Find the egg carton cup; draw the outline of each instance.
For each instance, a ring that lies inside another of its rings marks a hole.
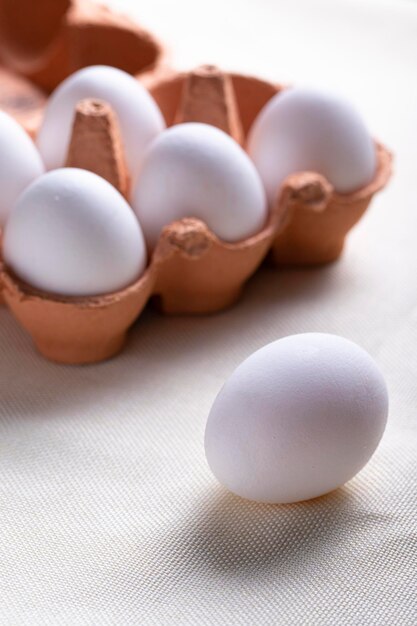
[[[323,176],[313,172],[302,172],[294,173],[286,179],[277,194],[277,213],[285,216],[285,225],[278,223],[269,256],[273,264],[280,266],[315,266],[335,261],[342,252],[347,234],[363,215],[375,194],[386,186],[392,172],[392,155],[383,145],[376,141],[377,167],[374,179],[366,186],[350,194],[338,194]],[[184,121],[205,121],[221,128],[243,144],[257,115],[269,100],[287,87],[249,76],[229,74],[235,96],[236,106],[231,123],[227,126],[216,123],[215,117],[205,112],[204,97],[200,98],[200,107],[195,104]],[[194,91],[199,91],[198,84],[202,82],[204,75],[217,72],[216,68],[208,66],[190,73],[167,72],[144,77],[143,81],[161,108],[168,125],[178,122],[177,113],[182,98],[190,91],[189,84],[194,85]],[[243,136],[233,130],[240,127]],[[201,86],[200,93],[206,95]]]
[[[84,298],[69,298],[54,296],[35,289],[16,278],[3,265],[0,269],[0,278],[6,303],[15,318],[30,334],[36,347],[43,356],[52,361],[65,364],[84,364],[102,361],[115,355],[121,350],[125,342],[127,331],[144,308],[149,298],[152,285],[152,270],[148,269],[140,279],[126,289],[104,296]]]
[[[271,248],[270,257],[275,265],[284,266],[310,266],[326,264],[338,259],[343,250],[347,234],[363,215],[375,194],[385,187],[391,175],[392,155],[380,144],[376,142],[377,167],[374,179],[366,186],[350,194],[338,194],[324,177],[314,172],[304,172],[292,174],[284,181],[278,202],[285,210],[287,223],[275,237]]]
[[[166,63],[166,50],[156,38],[132,20],[90,0],[0,0],[0,93],[0,108],[14,116],[33,136],[39,123],[41,114],[46,102],[45,92],[50,92],[67,77],[81,68],[92,65],[108,65],[117,67],[133,75],[155,72],[160,64]]]

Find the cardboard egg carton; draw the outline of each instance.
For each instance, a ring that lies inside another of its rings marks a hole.
[[[165,226],[143,276],[131,286],[116,293],[88,298],[58,297],[35,289],[15,277],[3,263],[0,269],[0,280],[5,301],[16,318],[29,333],[40,352],[53,361],[76,364],[97,362],[115,355],[123,346],[129,329],[150,299],[166,314],[208,314],[232,305],[238,298],[246,281],[253,275],[267,255],[275,265],[314,265],[334,261],[341,253],[346,235],[365,211],[375,193],[387,184],[391,171],[391,154],[377,143],[378,166],[374,181],[354,194],[338,195],[325,178],[313,172],[296,173],[286,179],[262,231],[246,240],[232,244],[223,242],[200,220],[190,217]],[[169,126],[176,123],[194,121],[209,123],[225,131],[243,146],[252,124],[260,111],[283,87],[254,77],[225,73],[209,65],[190,72],[179,73],[169,70],[163,62],[164,50],[154,38],[132,23],[87,0],[54,1],[0,0],[0,57],[8,69],[0,69],[0,107],[12,113],[34,137],[47,99],[40,87],[50,90],[66,76],[84,65],[106,63],[136,74],[153,95]],[[66,165],[91,170],[111,182],[124,196],[129,197],[131,188],[117,116],[107,103],[88,100],[78,103]],[[29,16],[36,22],[40,4],[45,6],[46,25],[35,35],[28,33]],[[20,20],[16,6],[28,11],[24,22]]]
[[[71,74],[84,67],[92,65],[111,65],[134,75],[153,71],[165,62],[165,49],[155,37],[129,18],[122,16],[91,0],[0,0],[0,93],[0,108],[10,113],[33,135],[39,123],[41,113],[46,103],[46,95]]]
[[[330,261],[340,254],[346,233],[365,210],[375,192],[384,186],[390,175],[391,157],[387,150],[378,144],[378,170],[371,184],[357,192],[343,196],[335,194],[330,184],[320,175],[313,173],[294,174],[286,180],[267,223],[261,232],[239,243],[231,244],[220,241],[203,222],[194,218],[186,218],[169,225],[164,229],[145,273],[136,283],[116,293],[98,297],[68,298],[54,296],[34,289],[11,274],[4,265],[0,271],[4,297],[12,313],[29,332],[40,352],[49,359],[65,363],[90,363],[111,357],[122,348],[129,328],[139,316],[149,299],[154,298],[164,313],[213,313],[231,305],[237,300],[247,279],[252,276],[269,252],[274,262],[312,264]],[[188,121],[207,122],[221,128],[243,143],[252,123],[266,102],[281,89],[268,82],[246,76],[226,74],[212,67],[205,67],[185,74],[147,78],[149,88],[160,107],[168,125]],[[108,104],[98,101],[87,100],[78,103],[67,161],[69,166],[87,169],[99,174],[128,196],[130,188],[117,117]]]

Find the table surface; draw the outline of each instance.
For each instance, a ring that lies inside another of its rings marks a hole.
[[[417,622],[416,587],[417,543],[417,442],[416,438],[417,366],[417,217],[415,184],[417,177],[417,6],[411,2],[303,0],[212,0],[208,6],[194,0],[138,2],[124,0],[110,4],[128,10],[170,43],[172,63],[185,68],[204,61],[282,81],[305,82],[340,89],[359,106],[374,134],[395,151],[395,177],[351,235],[342,260],[323,269],[279,272],[265,268],[251,280],[238,307],[218,315],[199,318],[169,318],[147,311],[132,332],[126,351],[118,359],[93,367],[62,367],[46,362],[34,352],[29,339],[5,310],[0,310],[0,623],[8,625],[201,624],[413,625]],[[390,420],[384,439],[369,465],[345,487],[316,501],[287,506],[254,505],[224,492],[211,475],[204,459],[203,434],[208,411],[223,382],[242,359],[261,346],[284,335],[305,331],[333,332],[355,340],[372,354],[387,377],[391,399]]]

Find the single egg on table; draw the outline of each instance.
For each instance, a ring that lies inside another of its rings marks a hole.
[[[205,447],[208,464],[219,482],[236,494],[251,500],[270,503],[289,503],[310,499],[330,492],[353,478],[366,464],[376,449],[384,431],[388,412],[388,394],[384,378],[371,356],[356,344],[339,336],[317,333],[309,333],[286,337],[263,347],[248,358],[235,370],[218,395],[210,412],[205,433]]]
[[[132,176],[137,172],[145,150],[150,143],[165,127],[164,119],[156,103],[144,87],[132,76],[121,70],[106,66],[92,66],[78,71],[65,80],[50,96],[41,127],[37,139],[37,143],[47,169],[49,170],[64,167],[69,147],[76,106],[82,100],[92,98],[104,101],[112,107],[117,116],[122,137],[128,168]]]
[[[338,95],[332,93],[304,87],[295,87],[278,94],[271,99],[260,112],[252,127],[248,138],[247,149],[259,172],[266,188],[269,202],[275,202],[281,185],[287,176],[296,172],[309,171],[316,172],[324,176],[332,185],[336,192],[343,194],[353,192],[369,184],[375,176],[377,161],[375,144],[359,114],[351,104]]]
[[[151,145],[145,155],[141,169],[133,191],[132,204],[141,224],[149,248],[154,249],[163,227],[186,216],[201,219],[222,241],[233,243],[248,238],[261,230],[267,221],[268,211],[265,193],[261,180],[253,164],[242,148],[226,133],[210,125],[199,123],[184,123],[172,127],[162,133]]]
[[[139,278],[146,266],[146,248],[142,232],[136,217],[125,199],[110,183],[93,173],[78,169],[66,168],[47,173],[39,178],[21,195],[12,211],[4,232],[3,253],[6,264],[18,278],[41,291],[64,296],[93,296],[115,292],[129,285]]]
[[[0,224],[2,229],[8,218],[9,214],[17,199],[27,186],[44,173],[44,166],[38,150],[24,129],[10,115],[0,111]]]

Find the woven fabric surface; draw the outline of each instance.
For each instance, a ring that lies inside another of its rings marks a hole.
[[[417,157],[417,95],[415,67],[417,56],[417,6],[404,2],[302,1],[212,2],[206,17],[199,2],[127,2],[112,2],[139,17],[171,43],[174,61],[180,68],[208,61],[282,81],[309,82],[341,89],[358,104],[373,132],[396,153],[396,176],[351,235],[341,261],[323,269],[286,271],[263,268],[249,283],[238,306],[219,315],[196,318],[168,318],[147,310],[132,331],[126,351],[117,359],[95,366],[79,368],[53,365],[37,355],[29,339],[3,307],[0,316],[0,623],[8,626],[79,625],[313,625],[412,626],[417,623],[417,266],[415,185]],[[367,467],[343,488],[311,502],[282,506],[256,505],[228,494],[215,482],[205,462],[203,444],[205,420],[218,390],[240,361],[261,346],[284,335],[307,331],[333,332],[358,342],[374,356],[387,378],[391,400],[389,424],[382,443]]]

